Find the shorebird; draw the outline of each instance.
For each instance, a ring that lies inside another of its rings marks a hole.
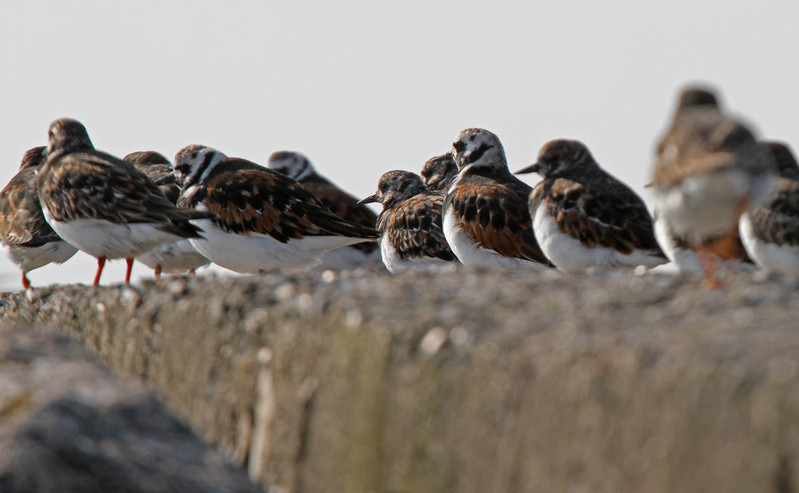
[[[768,270],[783,272],[799,272],[799,166],[790,148],[785,144],[778,142],[763,142],[762,147],[772,158],[778,169],[779,175],[775,193],[770,200],[749,210],[742,215],[740,222],[740,234],[747,251],[759,267]]]
[[[419,176],[410,172],[397,170],[384,173],[380,178],[376,193],[361,200],[361,204],[379,202],[384,206],[378,217],[377,228],[381,235],[380,244],[382,259],[387,269],[393,273],[409,269],[426,269],[432,266],[445,264],[457,260],[444,238],[441,213],[444,199],[443,193],[429,191]]]
[[[742,254],[738,237],[738,219],[746,210],[767,197],[775,180],[773,168],[768,158],[759,146],[751,131],[742,123],[723,114],[712,91],[701,88],[689,88],[682,92],[672,123],[658,145],[652,183],[657,221],[665,221],[658,229],[668,231],[698,253],[707,284],[713,287],[717,286],[716,272],[719,259],[741,258]],[[662,245],[668,254],[669,246]]]
[[[162,244],[136,257],[138,261],[153,269],[156,279],[160,278],[161,273],[176,274],[188,273],[193,274],[196,269],[210,264],[210,261],[197,251],[192,245],[188,238],[176,241]],[[122,159],[132,164],[156,184],[167,199],[175,205],[179,197],[180,189],[177,184],[172,165],[166,157],[154,151],[138,151],[127,155]]]
[[[617,267],[657,266],[667,261],[654,236],[652,219],[642,199],[626,185],[602,169],[584,144],[574,140],[553,140],[544,145],[535,164],[516,173],[538,173],[544,178],[534,188],[529,201],[530,212],[536,237],[545,255],[559,270],[578,271],[596,266]]]
[[[433,157],[426,161],[421,171],[421,175],[427,188],[432,191],[439,191],[445,193],[447,192],[458,172],[458,168],[454,158],[450,151],[445,154]]]
[[[179,209],[167,199],[153,182],[129,163],[95,149],[83,124],[74,119],[62,118],[50,124],[48,156],[38,173],[38,182],[40,201],[46,220],[61,237],[81,250],[99,259],[94,285],[98,284],[106,260],[120,258],[128,260],[125,282],[129,283],[134,257],[161,244],[185,238],[200,238],[201,230],[189,223],[190,219],[206,216],[196,211]]]
[[[317,258],[327,251],[360,242],[376,240],[379,236],[376,230],[342,219],[331,212],[320,200],[294,180],[280,173],[241,158],[228,158],[225,154],[209,147],[193,145],[180,150],[174,160],[175,173],[182,188],[179,204],[208,212],[212,217],[192,222],[205,230],[204,238],[191,241],[197,250],[218,265],[240,273],[257,273],[300,264]]]
[[[277,151],[270,156],[267,167],[284,174],[297,181],[306,189],[312,193],[336,215],[349,221],[371,228],[375,227],[377,220],[377,215],[370,209],[364,205],[358,203],[358,199],[345,191],[320,174],[305,155],[292,151]],[[364,241],[346,247],[335,249],[324,254],[321,261],[323,265],[336,268],[353,268],[376,261],[379,254],[377,242]]]
[[[62,239],[45,220],[39,201],[36,172],[46,157],[46,147],[31,148],[24,155],[19,171],[0,193],[0,241],[7,255],[22,270],[22,283],[25,290],[31,286],[27,273],[50,263],[63,263],[77,253],[77,248]]]
[[[536,241],[527,203],[532,188],[510,173],[503,148],[497,136],[485,129],[470,128],[460,132],[453,145],[453,153],[459,171],[446,196],[443,209],[443,226],[446,239],[456,256],[466,267],[529,266],[535,267],[552,266]]]

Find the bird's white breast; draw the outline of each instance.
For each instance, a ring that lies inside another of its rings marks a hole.
[[[542,250],[549,260],[559,269],[565,271],[580,271],[594,266],[617,267],[636,267],[640,265],[651,267],[665,263],[665,259],[651,255],[648,251],[634,250],[629,254],[624,254],[612,248],[597,246],[587,246],[578,240],[565,233],[561,232],[556,221],[547,211],[543,204],[535,210],[533,226],[536,238]]]
[[[543,265],[532,261],[504,256],[490,249],[479,246],[476,241],[471,238],[464,232],[456,218],[451,205],[443,213],[443,229],[445,237],[453,252],[463,265],[469,268],[495,268],[524,266],[526,268],[543,268]]]
[[[384,234],[381,238],[380,245],[382,260],[386,268],[393,274],[409,270],[420,271],[425,271],[445,268],[452,263],[441,259],[430,257],[423,257],[403,259],[400,256],[398,251],[393,243]]]

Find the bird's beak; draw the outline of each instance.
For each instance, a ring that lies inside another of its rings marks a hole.
[[[358,201],[358,205],[364,205],[366,204],[379,202],[378,196],[378,192],[374,194],[369,196],[362,199],[362,200]]]
[[[515,174],[519,174],[536,173],[540,172],[541,166],[539,163],[535,163],[531,165],[515,172]]]

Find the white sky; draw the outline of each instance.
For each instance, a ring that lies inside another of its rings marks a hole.
[[[794,1],[739,2],[679,0],[652,5],[641,1],[480,1],[375,1],[296,2],[119,1],[50,2],[26,0],[0,4],[0,185],[11,179],[26,148],[46,144],[47,126],[54,119],[68,115],[84,122],[96,147],[119,156],[138,150],[156,150],[171,158],[184,145],[200,143],[264,164],[271,151],[287,149],[305,152],[321,172],[359,197],[373,193],[380,174],[391,169],[418,171],[428,157],[447,151],[460,129],[479,125],[500,135],[513,171],[531,163],[542,145],[553,137],[582,139],[602,165],[650,200],[643,188],[649,177],[654,142],[669,118],[675,94],[685,82],[708,81],[719,87],[726,106],[754,123],[762,136],[795,142],[799,110],[797,61],[799,57],[798,4]],[[29,274],[34,286],[57,282],[92,282],[95,260],[80,253],[65,265],[44,267]],[[20,289],[18,269],[4,258],[0,262],[0,289]],[[122,281],[124,261],[107,264],[103,284]],[[139,264],[133,274],[150,277],[149,269]]]

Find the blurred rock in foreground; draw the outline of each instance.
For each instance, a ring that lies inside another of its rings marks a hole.
[[[246,473],[234,467],[167,412],[161,403],[137,380],[112,375],[73,341],[61,336],[37,332],[28,326],[0,328],[0,490],[4,493],[119,492],[142,493],[201,492],[259,492],[259,488],[248,480]]]
[[[525,272],[452,272],[436,276],[412,273],[395,277],[367,272],[336,273],[313,271],[305,274],[167,279],[130,288],[66,286],[37,290],[34,295],[7,295],[0,316],[7,320],[24,320],[74,336],[115,368],[139,374],[198,432],[248,468],[253,477],[267,479],[275,492],[671,492],[795,492],[799,462],[799,287],[797,280],[744,274],[727,279],[723,290],[707,291],[698,277],[604,273],[578,276]]]

